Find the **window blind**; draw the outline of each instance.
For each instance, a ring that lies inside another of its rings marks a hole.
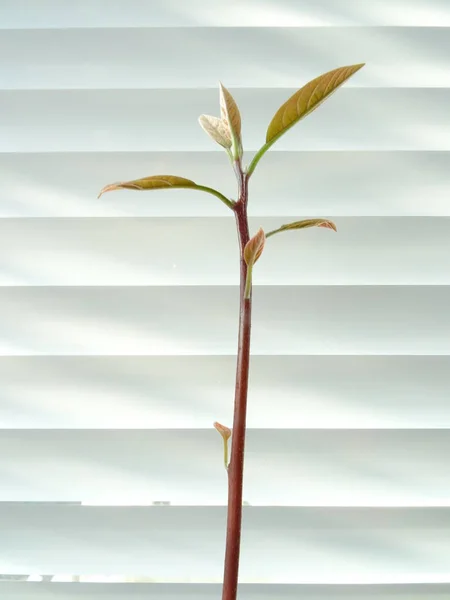
[[[241,109],[247,161],[260,146],[272,114],[302,84],[333,67],[365,61],[368,65],[329,101],[276,144],[251,177],[250,227],[269,230],[294,219],[323,216],[337,222],[337,236],[315,229],[276,237],[255,271],[254,313],[239,599],[372,600],[450,598],[450,312],[450,110],[450,3],[446,0],[246,0],[222,2],[207,0],[2,0],[0,14],[0,596],[8,600],[144,600],[212,600],[220,597],[225,535],[226,476],[214,420],[231,425],[238,311],[238,259],[233,216],[216,198],[186,190],[95,196],[106,183],[160,173],[189,177],[233,197],[236,185],[225,154],[211,143],[196,122],[201,113],[217,114],[219,79],[231,89]]]

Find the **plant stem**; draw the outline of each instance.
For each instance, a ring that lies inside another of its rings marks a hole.
[[[248,177],[243,173],[240,163],[236,165],[239,184],[239,199],[234,208],[240,249],[240,308],[234,414],[232,436],[231,458],[228,468],[228,503],[226,545],[222,600],[236,600],[237,594],[241,533],[243,492],[244,457],[250,351],[251,317],[251,293],[249,298],[245,299],[245,291],[247,275],[247,265],[243,256],[245,246],[249,239],[249,233],[247,213],[248,191]]]

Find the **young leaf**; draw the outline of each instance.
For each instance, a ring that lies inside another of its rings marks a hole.
[[[287,131],[294,125],[313,111],[325,100],[330,96],[346,81],[360,69],[364,66],[364,62],[360,64],[341,67],[330,71],[312,80],[292,95],[278,110],[269,125],[266,135],[266,142],[255,156],[247,172],[251,174],[264,153]]]
[[[220,100],[221,116],[224,123],[228,125],[232,141],[232,153],[234,158],[237,159],[242,156],[241,127],[241,119],[238,107],[234,99],[228,90],[220,82]]]
[[[157,190],[177,188],[183,188],[194,189],[206,192],[216,196],[230,208],[233,208],[234,202],[225,197],[225,196],[215,189],[199,185],[191,180],[181,177],[169,175],[157,175],[126,182],[120,182],[107,185],[101,190],[98,197],[100,198],[104,193],[120,189],[143,190]]]
[[[264,248],[265,242],[266,237],[264,232],[261,227],[258,232],[248,241],[244,249],[244,259],[247,265],[251,267],[254,265],[261,255]]]
[[[207,115],[201,115],[199,118],[199,123],[206,133],[215,141],[226,149],[228,150],[232,145],[231,135],[227,124],[221,119]]]
[[[337,231],[336,225],[331,221],[324,219],[308,219],[306,220],[297,221],[289,224],[283,225],[279,228],[275,230],[271,231],[266,234],[266,238],[267,238],[277,233],[285,231],[292,230],[307,228],[312,227],[319,227],[331,229]]]
[[[261,255],[265,244],[265,232],[260,228],[258,232],[248,241],[244,249],[244,259],[247,265],[247,270],[244,294],[244,299],[250,299],[252,287],[252,273],[254,265]]]
[[[214,422],[213,425],[215,428],[224,439],[227,440],[231,437],[232,433],[231,429],[217,422]]]

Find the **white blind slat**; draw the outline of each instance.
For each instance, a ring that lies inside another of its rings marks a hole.
[[[225,507],[151,507],[115,508],[54,505],[4,505],[0,510],[5,515],[2,519],[2,571],[10,573],[28,572],[142,575],[168,582],[219,583],[222,577],[226,514]],[[450,529],[450,509],[359,509],[247,507],[243,510],[246,534],[243,540],[241,582],[332,584],[337,583],[449,583],[450,557],[447,552]]]
[[[0,358],[0,426],[4,429],[81,429],[118,428],[211,429],[212,420],[229,422],[231,415],[230,398],[233,394],[235,365],[235,356],[25,356]],[[248,415],[248,425],[252,428],[381,429],[423,429],[450,428],[450,407],[448,400],[450,385],[450,356],[276,356],[254,356],[251,364]]]
[[[121,0],[77,0],[76,4],[68,0],[40,0],[38,5],[34,0],[3,0],[0,9],[0,22],[2,28],[59,28],[96,27],[186,27],[198,26],[211,27],[239,27],[248,26],[267,27],[273,26],[286,27],[299,26],[304,27],[317,26],[321,27],[347,25],[420,26],[450,26],[450,9],[446,0],[433,0],[431,7],[429,0],[371,0],[369,6],[362,6],[360,0],[325,0],[319,3],[294,0],[280,0],[275,3],[267,3],[262,6],[259,0],[230,0],[225,9],[217,10],[217,4],[208,0],[192,0],[188,6],[178,0],[130,0],[125,3]]]
[[[75,501],[90,504],[123,505],[148,505],[159,501],[179,505],[224,505],[226,501],[226,477],[217,433],[211,427],[207,429],[95,430],[19,430],[2,431],[0,439],[0,467],[3,473],[0,501]],[[450,505],[450,467],[447,460],[450,450],[449,430],[400,430],[364,429],[306,430],[269,428],[265,429],[249,429],[246,479],[244,499],[253,506],[302,506],[437,507]],[[231,417],[229,410],[223,413],[227,423]],[[188,394],[184,401],[193,403]],[[328,518],[323,510],[324,524]]]
[[[234,285],[238,283],[236,268],[238,257],[235,238],[234,218],[102,219],[0,219],[0,251],[5,257],[0,275],[0,286],[29,285],[115,285],[119,286],[154,285]],[[304,232],[286,233],[275,238],[254,276],[254,285],[450,285],[450,219],[434,218],[355,218],[331,217],[337,223],[339,235],[331,235],[318,228]],[[253,233],[261,226],[267,232],[275,229],[283,223],[298,220],[299,214],[275,218],[259,218],[249,221]]]
[[[0,294],[0,355],[98,355],[236,355],[236,313],[238,298],[238,286],[122,287],[4,287]],[[450,286],[259,286],[255,290],[253,353],[274,355],[321,354],[409,354],[448,354],[450,350],[450,315],[448,308],[450,301]]]
[[[129,28],[120,29],[16,30],[2,32],[0,39],[0,89],[91,89],[194,88],[216,87],[219,80],[227,82],[230,87],[295,88],[336,66],[365,61],[371,66],[347,82],[346,87],[441,87],[450,85],[450,39],[446,28],[329,27],[325,28],[285,28]],[[211,48],[226,49],[226,61],[222,51],[211,52]]]
[[[46,217],[153,216],[166,217],[229,216],[228,208],[211,196],[187,190],[178,190],[149,194],[124,191],[95,200],[97,193],[107,182],[132,179],[156,173],[174,173],[217,188],[234,198],[237,191],[224,154],[216,152],[164,152],[144,153],[110,152],[88,152],[75,153],[0,153],[0,170],[2,181],[0,192],[0,217]],[[251,215],[284,217],[289,215],[308,216],[326,215],[347,216],[450,216],[450,179],[449,158],[447,152],[362,152],[336,151],[271,152],[264,157],[261,170],[257,169],[253,175],[249,211]]]
[[[10,600],[80,600],[146,600],[150,599],[179,600],[216,600],[220,595],[220,584],[173,584],[141,583],[68,583],[20,583],[0,582],[0,592]],[[271,600],[275,598],[282,600],[296,600],[300,597],[306,600],[402,600],[406,597],[410,600],[421,600],[425,597],[434,600],[448,600],[450,596],[450,584],[370,585],[359,584],[355,585],[345,585],[241,584],[239,590],[241,600]]]
[[[0,91],[0,152],[133,151],[209,151],[215,146],[198,125],[198,116],[203,113],[216,114],[218,101],[216,90],[77,90],[55,91]],[[323,105],[320,111],[314,111],[301,125],[301,135],[295,135],[291,132],[281,138],[277,144],[277,150],[320,150],[397,151],[450,150],[450,90],[435,88],[342,88],[332,101]],[[295,90],[291,89],[241,89],[236,94],[242,114],[248,116],[245,121],[245,146],[250,154],[262,145],[266,129],[275,111]]]

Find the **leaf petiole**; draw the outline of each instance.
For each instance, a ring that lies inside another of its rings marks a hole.
[[[249,299],[250,299],[252,287],[252,273],[253,265],[248,265],[247,269],[246,282],[244,295],[244,299],[248,300]]]
[[[221,200],[228,208],[233,209],[235,205],[234,201],[227,198],[220,192],[219,191],[209,187],[205,186],[196,185],[195,189],[209,193],[215,196]]]
[[[224,437],[223,439],[224,449],[224,465],[226,470],[228,470],[228,439]]]
[[[247,176],[250,177],[260,160],[268,149],[270,148],[273,142],[269,143],[267,143],[262,146],[255,155],[250,164],[247,170]]]

